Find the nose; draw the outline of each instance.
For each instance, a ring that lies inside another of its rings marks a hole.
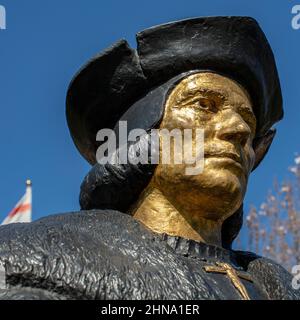
[[[250,136],[251,132],[250,128],[241,116],[236,112],[232,110],[231,111],[227,110],[229,111],[224,112],[222,121],[217,126],[216,134],[219,139],[228,141],[238,143],[244,146]]]

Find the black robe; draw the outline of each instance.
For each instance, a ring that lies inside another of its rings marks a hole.
[[[156,234],[150,231],[130,216],[116,211],[91,210],[50,216],[28,224],[14,224],[0,227],[0,262],[2,270],[2,282],[0,281],[0,299],[7,299],[242,299],[241,295],[226,274],[206,272],[204,266],[214,266],[216,262],[225,262],[251,276],[253,282],[241,279],[251,299],[300,299],[300,293],[291,287],[292,277],[284,268],[270,260],[245,252],[233,251],[177,237]]]

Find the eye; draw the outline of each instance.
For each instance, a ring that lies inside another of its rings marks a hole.
[[[198,106],[203,110],[205,110],[211,112],[216,112],[216,105],[214,101],[210,99],[204,98],[200,98],[197,102]]]

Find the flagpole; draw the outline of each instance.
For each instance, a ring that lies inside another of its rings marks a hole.
[[[32,181],[29,179],[27,179],[26,182],[26,188],[27,200],[30,204],[29,217],[29,221],[32,221]]]

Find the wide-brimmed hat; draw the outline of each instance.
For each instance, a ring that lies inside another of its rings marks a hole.
[[[263,32],[256,21],[249,17],[205,17],[178,21],[149,28],[137,34],[137,49],[132,49],[125,40],[121,40],[89,61],[74,77],[68,89],[66,105],[66,114],[71,135],[78,150],[90,164],[96,164],[96,151],[99,145],[96,139],[97,132],[103,128],[113,128],[122,115],[136,102],[152,90],[174,77],[188,71],[203,69],[221,73],[237,81],[247,90],[251,97],[257,121],[256,137],[254,144],[256,155],[256,167],[265,155],[274,137],[275,131],[271,129],[272,125],[283,117],[282,98],[276,65],[271,48]]]

